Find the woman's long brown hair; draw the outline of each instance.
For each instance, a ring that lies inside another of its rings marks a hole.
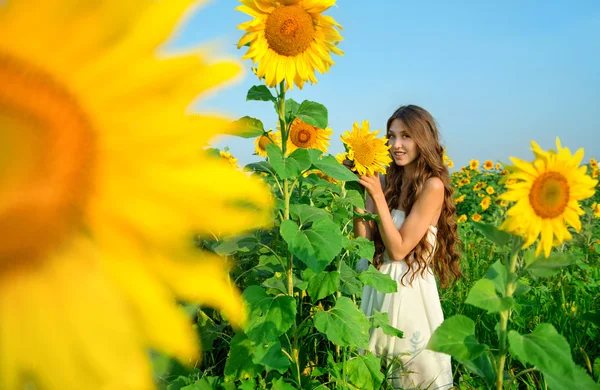
[[[402,283],[410,271],[409,285],[414,280],[415,274],[420,273],[423,277],[429,265],[431,265],[442,286],[445,287],[462,276],[459,261],[458,249],[460,242],[457,228],[456,209],[453,198],[453,189],[451,185],[448,169],[443,162],[444,151],[439,140],[439,134],[433,117],[423,108],[413,105],[407,105],[397,109],[387,121],[387,132],[395,119],[400,120],[404,128],[413,139],[419,151],[419,155],[416,160],[416,168],[411,182],[400,205],[402,182],[403,167],[392,163],[387,172],[384,193],[390,210],[400,207],[408,216],[416,200],[419,196],[427,179],[434,177],[441,179],[444,185],[444,201],[438,223],[437,232],[437,246],[430,261],[430,254],[432,249],[427,239],[428,233],[423,237],[413,250],[408,253],[405,260],[409,268],[402,278]],[[381,263],[385,248],[379,232],[376,226],[374,234],[375,252],[375,263],[378,267]]]

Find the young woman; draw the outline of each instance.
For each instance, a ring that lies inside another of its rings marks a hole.
[[[433,117],[421,107],[410,105],[400,107],[387,121],[387,135],[393,160],[385,176],[360,176],[360,184],[368,191],[366,206],[367,212],[377,214],[380,220],[377,224],[363,219],[354,219],[354,233],[356,237],[365,237],[375,242],[375,257],[372,264],[398,282],[398,292],[389,294],[381,293],[369,286],[365,286],[362,296],[361,308],[367,316],[373,315],[375,310],[388,313],[390,325],[405,332],[402,339],[384,334],[380,328],[371,329],[369,349],[378,356],[384,356],[391,365],[391,382],[394,388],[411,388],[446,389],[452,387],[452,377],[450,356],[424,349],[434,331],[444,320],[433,271],[443,287],[462,276],[456,247],[459,242],[456,220],[456,213],[448,171],[443,162],[443,149],[439,141],[439,134]]]

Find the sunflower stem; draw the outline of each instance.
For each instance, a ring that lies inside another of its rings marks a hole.
[[[504,368],[508,350],[507,345],[507,329],[512,309],[508,309],[500,312],[500,321],[498,333],[499,335],[499,358],[497,361],[497,383],[496,390],[503,390]],[[505,296],[509,298],[513,296],[516,284],[516,268],[519,252],[516,238],[512,237],[512,248],[510,261],[507,265],[507,269],[508,273],[506,283]]]

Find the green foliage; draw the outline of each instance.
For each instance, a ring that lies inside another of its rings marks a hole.
[[[336,302],[334,307],[327,311],[317,313],[315,316],[315,325],[316,329],[325,334],[330,341],[339,346],[350,346],[364,349],[368,349],[369,333],[368,331],[370,323],[362,311],[358,309],[352,300],[346,297],[340,297]]]
[[[238,130],[234,135],[246,138],[254,138],[260,136],[265,133],[263,124],[260,120],[248,116],[244,116],[235,122],[238,126]]]

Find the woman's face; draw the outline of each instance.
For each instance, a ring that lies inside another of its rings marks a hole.
[[[402,122],[398,119],[394,119],[391,124],[387,133],[388,143],[390,146],[390,152],[395,163],[399,166],[407,166],[416,160],[419,156],[418,148],[412,137],[404,128]]]

